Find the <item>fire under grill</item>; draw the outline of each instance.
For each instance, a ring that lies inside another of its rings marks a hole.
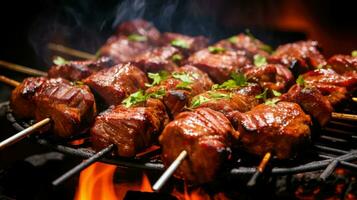
[[[332,174],[337,166],[357,170],[357,165],[352,162],[357,159],[357,134],[355,131],[357,126],[354,122],[338,121],[331,121],[325,128],[319,130],[319,137],[315,139],[312,147],[301,158],[285,161],[273,161],[269,172],[274,175],[288,175],[314,171],[323,170],[319,178],[325,180],[328,176]],[[85,158],[89,158],[95,155],[95,151],[91,149],[87,134],[78,135],[68,139],[61,139],[55,138],[49,134],[44,134],[40,135],[36,134],[30,137],[30,139],[48,147],[63,153]],[[164,167],[160,158],[160,148],[154,150],[143,153],[134,158],[112,157],[110,156],[104,157],[99,161],[124,167],[146,170],[164,171]],[[255,173],[258,160],[252,159],[251,156],[237,155],[235,160],[227,166],[223,174],[228,174],[232,176],[247,175]],[[7,119],[17,131],[21,131],[33,123],[30,121],[19,121],[13,115],[8,102],[1,104],[2,110],[5,110]],[[345,112],[352,110],[344,109]],[[78,145],[76,141],[81,141]]]

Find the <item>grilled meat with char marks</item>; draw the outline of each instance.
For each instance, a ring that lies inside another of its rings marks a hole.
[[[120,24],[117,29],[117,34],[120,35],[124,35],[128,36],[132,34],[137,34],[145,37],[152,43],[158,43],[160,38],[160,33],[155,26],[151,23],[145,20],[141,19],[135,19],[133,20],[127,21]]]
[[[240,51],[235,51],[224,49],[221,51],[216,53],[212,52],[207,48],[195,53],[188,58],[188,63],[192,65],[209,74],[214,82],[221,83],[231,78],[230,77],[231,73],[239,71],[241,67],[251,63],[251,61],[246,57],[244,52]]]
[[[194,183],[206,183],[214,180],[223,163],[229,158],[231,142],[239,137],[239,133],[233,129],[229,121],[222,113],[206,108],[200,108],[190,112],[185,112],[181,113],[172,121],[166,126],[159,138],[160,143],[162,146],[162,159],[165,166],[169,166],[177,157],[181,151],[186,150],[188,154],[175,172],[175,176],[183,179],[186,181]]]
[[[177,69],[177,67],[183,63],[184,56],[182,54],[177,48],[170,46],[163,46],[165,47],[161,47],[153,49],[142,54],[140,54],[133,59],[132,63],[136,65],[146,72],[157,72],[163,70],[170,72],[171,72]],[[175,60],[175,56],[180,59]]]
[[[186,87],[179,87],[184,82],[178,78],[171,76],[166,80],[161,82],[160,84],[147,89],[145,93],[154,93],[158,91],[164,89],[166,93],[162,99],[169,112],[170,116],[174,116],[181,112],[188,103],[192,97],[198,94],[208,90],[212,87],[213,83],[209,78],[208,75],[195,67],[188,65],[186,65],[177,69],[174,73],[183,75],[192,80]]]
[[[274,106],[262,104],[255,107],[250,111],[243,113],[236,111],[230,113],[230,118],[233,125],[240,134],[241,148],[250,153],[261,156],[268,152],[272,152],[278,159],[289,159],[296,155],[298,149],[302,147],[306,142],[310,141],[310,129],[311,121],[310,116],[305,114],[298,104],[289,102],[279,102]]]
[[[145,88],[145,85],[148,81],[145,73],[135,66],[129,63],[124,65],[120,64],[107,69],[104,69],[88,77],[84,81],[90,88],[100,95],[101,98],[105,100],[108,105],[115,105],[120,104],[122,100],[132,93]]]
[[[61,65],[55,65],[51,67],[48,71],[48,77],[52,78],[56,78],[60,77],[71,81],[79,81],[102,69],[110,67],[114,65],[114,64],[110,58],[106,57],[102,57],[97,60],[91,61],[92,60],[82,61],[69,61]]]
[[[162,34],[161,42],[163,46],[172,44],[171,45],[177,48],[178,48],[186,55],[193,53],[208,46],[208,40],[207,38],[203,36],[199,36],[193,37],[177,33],[173,33],[167,32]],[[178,44],[178,45],[175,44],[179,43]]]
[[[274,63],[278,63],[283,65],[286,67],[290,67],[293,72],[295,76],[297,76],[310,70],[317,69],[317,68],[325,66],[327,63],[324,57],[319,50],[318,42],[309,40],[307,41],[303,41],[292,43],[286,44],[279,46],[273,54],[269,57],[269,62]]]
[[[328,65],[330,65],[333,70],[342,75],[343,74],[347,72],[357,73],[357,58],[356,56],[344,55],[335,55],[328,59]]]
[[[165,110],[165,107],[160,100],[154,99],[149,99],[143,104],[128,108],[122,105],[114,106],[111,107],[106,111],[100,114],[96,117],[95,122],[90,132],[91,134],[91,140],[95,149],[100,150],[111,144],[115,144],[117,148],[115,154],[119,156],[130,157],[134,156],[143,149],[148,147],[157,139],[158,135],[166,124],[168,123],[168,117]]]

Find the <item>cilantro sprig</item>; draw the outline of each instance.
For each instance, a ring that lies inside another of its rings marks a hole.
[[[210,91],[206,94],[208,94],[208,97],[202,96],[204,95],[199,95],[193,98],[190,108],[195,108],[203,104],[204,103],[214,100],[227,99],[233,98],[231,93],[227,94],[219,92],[211,91]]]
[[[302,75],[299,75],[297,79],[296,78],[296,83],[300,86],[305,87],[305,81]]]
[[[175,47],[184,48],[182,49],[187,49],[189,48],[189,44],[185,41],[180,39],[175,39],[171,41],[171,45]]]
[[[210,46],[209,45],[208,50],[209,52],[213,54],[217,54],[225,52],[226,49],[222,47]]]
[[[176,72],[172,73],[172,75],[175,79],[177,79],[181,81],[182,82],[177,85],[176,86],[177,89],[185,89],[190,90],[191,88],[191,84],[193,83],[194,79],[197,79],[199,75],[195,73]]]
[[[128,40],[130,41],[141,42],[147,41],[147,37],[139,34],[132,34],[128,36]]]
[[[128,108],[139,103],[144,102],[148,99],[151,98],[155,98],[157,99],[162,97],[166,94],[165,89],[161,88],[155,92],[151,93],[145,94],[143,90],[140,90],[130,95],[125,99],[122,102],[123,105]]]
[[[254,58],[254,65],[258,67],[261,67],[267,64],[268,64],[266,59],[267,58],[259,54],[255,54],[253,58]]]
[[[212,86],[213,91],[214,90],[219,89],[231,89],[239,87],[247,86],[248,84],[247,79],[243,74],[239,73],[240,74],[234,73],[232,73],[231,76],[232,79],[230,79],[226,81],[219,85],[220,84],[216,84]]]
[[[53,61],[54,64],[59,66],[69,64],[69,63],[70,62],[65,59],[59,56],[57,56]]]
[[[264,104],[267,105],[272,106],[276,106],[276,102],[277,103],[281,100],[278,98],[271,98],[273,99],[266,100]]]
[[[169,73],[168,72],[163,70],[158,73],[148,73],[148,77],[153,80],[151,84],[145,84],[145,86],[150,87],[160,84],[161,82],[166,80],[169,76]]]

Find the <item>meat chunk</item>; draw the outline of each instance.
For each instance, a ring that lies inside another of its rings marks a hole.
[[[176,33],[173,33],[167,32],[162,34],[162,36],[161,41],[162,45],[170,45],[170,44],[175,47],[178,48],[186,55],[193,53],[208,46],[208,39],[203,36],[199,36],[193,37]]]
[[[242,71],[249,81],[255,82],[260,84],[261,87],[282,92],[286,91],[289,86],[291,86],[292,81],[293,83],[294,78],[290,70],[279,64],[268,64],[258,67],[257,67],[253,65],[248,65],[244,67],[241,71]]]
[[[233,111],[247,112],[254,107],[261,103],[259,99],[255,98],[255,96],[261,93],[261,88],[256,84],[251,84],[244,87],[233,89],[222,89],[207,91],[200,94],[191,99],[190,106],[192,108],[201,108],[205,107],[222,113],[225,115]]]
[[[230,78],[231,73],[238,72],[240,68],[252,62],[246,57],[244,52],[227,50],[228,49],[223,49],[219,47],[212,47],[210,48],[204,49],[197,52],[188,58],[188,63],[196,67],[209,74],[212,80],[218,83],[222,83]],[[218,48],[216,52],[215,48]]]
[[[324,96],[317,88],[313,87],[305,87],[305,88],[301,86],[296,84],[289,89],[290,90],[279,98],[284,101],[294,102],[300,105],[306,113],[312,116],[318,123],[322,127],[326,125],[330,121],[333,108],[328,98]]]
[[[166,124],[168,123],[168,117],[165,110],[165,107],[160,100],[154,99],[148,99],[145,105],[136,105],[138,106],[128,108],[122,105],[114,106],[111,107],[106,111],[100,114],[96,117],[95,122],[90,132],[91,134],[91,140],[95,149],[100,150],[111,144],[115,144],[117,148],[115,154],[119,156],[128,157],[132,157],[145,148],[149,147],[157,139],[158,135]]]
[[[36,93],[34,97],[35,107],[35,118],[37,122],[45,118],[49,117],[52,122],[50,129],[55,135],[62,137],[69,137],[75,134],[83,133],[93,121],[96,114],[96,106],[94,97],[87,86],[83,85],[74,85],[69,82],[60,78],[56,79],[48,79]]]
[[[135,56],[149,50],[153,47],[144,37],[144,39],[136,40],[135,38],[131,38],[128,36],[121,35],[119,36],[114,36],[110,37],[107,41],[101,48],[99,51],[99,56],[102,56],[111,58],[113,62],[117,64],[121,63],[125,63],[130,61],[134,59]]]
[[[10,105],[16,117],[21,118],[30,118],[34,117],[34,113],[36,108],[35,106],[34,97],[37,92],[42,86],[46,84],[47,78],[43,77],[29,77],[31,78],[26,78],[23,82],[12,91],[12,94],[10,100]]]
[[[120,24],[117,28],[117,34],[120,35],[124,35],[129,36],[133,34],[137,34],[145,37],[152,43],[158,43],[160,38],[160,33],[155,26],[151,23],[145,20],[141,19],[135,19],[133,20],[127,21]]]
[[[355,57],[347,55],[335,55],[330,58],[329,57],[328,63],[332,68],[333,70],[342,75],[343,74],[347,72],[352,72],[357,73],[357,59],[356,55]]]
[[[133,59],[132,63],[136,65],[146,72],[157,72],[163,70],[170,72],[174,71],[179,65],[183,63],[184,58],[180,51],[176,48],[171,46],[163,46],[165,47],[156,48],[152,50],[146,52],[137,56]]]
[[[100,95],[101,98],[105,100],[108,105],[116,105],[120,103],[125,98],[132,93],[145,88],[145,85],[148,81],[145,73],[135,66],[129,63],[124,65],[120,64],[107,69],[102,70],[88,77],[84,81],[90,88]]]
[[[230,155],[230,151],[231,141],[239,137],[239,133],[233,129],[229,121],[222,113],[206,108],[200,108],[190,112],[185,112],[181,113],[172,121],[166,126],[163,132],[159,137],[159,141],[162,146],[162,159],[165,166],[169,166],[174,161],[181,151],[186,150],[188,154],[179,167],[175,172],[175,176],[189,182],[196,183],[206,183],[214,180],[224,161],[228,159]]]
[[[162,99],[169,112],[171,116],[174,116],[181,112],[188,103],[192,97],[198,94],[208,90],[212,87],[213,83],[209,78],[207,74],[198,69],[190,65],[186,65],[177,69],[168,79],[153,87],[147,89],[145,93],[154,93],[158,91],[163,89],[165,92],[163,99]]]
[[[274,106],[262,104],[255,107],[250,111],[243,113],[236,111],[231,113],[230,116],[233,126],[240,132],[240,136],[241,148],[250,153],[261,156],[268,152],[272,152],[279,159],[289,159],[296,155],[298,149],[302,147],[307,142],[310,140],[310,130],[311,120],[309,116],[305,114],[298,104],[287,102],[279,102]]]
[[[102,69],[110,67],[114,65],[110,58],[106,57],[102,57],[97,60],[93,61],[89,60],[85,61],[68,61],[61,65],[55,65],[51,67],[48,71],[48,77],[53,78],[59,78],[59,77],[72,81],[79,81]]]
[[[246,56],[253,60],[253,57],[258,54],[268,58],[269,54],[269,51],[271,51],[270,47],[259,40],[250,36],[241,33],[228,39],[225,39],[220,41],[215,45],[228,49],[237,50],[246,52]]]
[[[308,40],[310,41],[303,41],[292,43],[287,44],[279,46],[269,59],[270,63],[280,63],[286,67],[290,67],[294,74],[297,76],[308,71],[325,66],[327,63],[324,57],[319,50],[320,49],[317,42]]]

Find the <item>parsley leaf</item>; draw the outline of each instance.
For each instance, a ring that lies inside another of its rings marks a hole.
[[[272,90],[273,95],[276,97],[282,96],[281,95],[281,93],[275,90]]]
[[[132,34],[128,36],[128,40],[130,41],[141,42],[147,41],[147,37],[142,35],[136,34]]]
[[[267,64],[267,61],[265,57],[259,54],[255,54],[257,55],[254,55],[254,65],[258,67],[259,67],[263,66]]]
[[[262,93],[255,96],[256,99],[264,99],[264,101],[267,97],[267,94],[268,90],[266,87],[265,89]]]
[[[63,58],[59,56],[57,56],[53,61],[54,64],[59,66],[69,64],[69,61],[68,61]]]
[[[158,73],[148,73],[148,77],[153,80],[151,84],[145,84],[145,86],[150,87],[155,86],[153,85],[157,85],[161,82],[167,79],[169,75],[170,74],[166,71],[161,71]]]
[[[124,104],[124,106],[128,108],[129,107],[138,103],[146,101],[147,97],[146,96],[142,90],[140,90],[138,91],[134,93],[133,93],[127,97],[127,98],[122,101],[122,104]]]
[[[177,90],[178,89],[191,90],[192,89],[190,85],[192,83],[186,82],[182,82],[176,85]]]
[[[147,94],[146,97],[146,99],[150,98],[154,98],[156,99],[163,98],[161,97],[165,96],[166,93],[164,88],[161,88],[155,92]]]
[[[238,73],[232,73],[231,76],[235,82],[237,86],[243,87],[241,86],[247,86],[248,84],[247,79],[242,73],[236,74]]]
[[[171,41],[171,45],[177,47],[185,49],[188,49],[189,47],[189,46],[186,41],[178,39],[175,39]]]
[[[197,95],[199,96],[194,97],[194,99],[193,99],[191,104],[191,108],[195,108],[206,102],[210,101],[210,99],[201,95]]]
[[[171,58],[174,63],[179,64],[179,63],[183,58],[180,54],[176,54],[171,57],[173,58]]]
[[[209,91],[208,94],[211,98],[216,100],[223,99],[228,99],[232,97],[232,94],[231,93],[227,94],[218,92]]]
[[[305,86],[305,82],[303,76],[301,75],[300,74],[296,80],[296,83],[300,86]]]
[[[227,39],[230,43],[235,44],[237,43],[237,36],[233,36]]]
[[[176,88],[181,89],[191,89],[190,84],[193,83],[195,77],[196,79],[200,76],[198,74],[194,73],[175,72],[171,74],[174,78],[179,80],[182,81],[182,82],[177,85],[176,84]]]
[[[214,54],[223,53],[225,50],[225,48],[221,47],[209,46],[208,49],[210,53]]]
[[[224,82],[220,85],[218,84],[214,84],[212,87],[213,90],[220,89],[234,89],[232,88],[247,86],[248,84],[246,77],[242,74],[232,73],[231,75],[232,79],[230,79]]]
[[[351,53],[352,57],[357,57],[357,50],[353,50]]]
[[[276,106],[276,103],[280,101],[280,99],[278,98],[274,98],[272,99],[266,100],[264,104],[267,105],[272,106]]]

